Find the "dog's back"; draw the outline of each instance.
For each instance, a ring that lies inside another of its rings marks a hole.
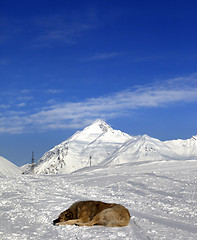
[[[78,214],[73,218],[88,218],[89,220],[89,221],[93,219],[93,217],[104,210],[112,207],[118,204],[111,203],[107,203],[99,201],[78,201],[80,202],[76,202],[69,208],[72,212]],[[83,219],[86,220],[88,219]]]

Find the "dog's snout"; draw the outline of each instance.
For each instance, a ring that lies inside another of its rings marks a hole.
[[[57,222],[58,224],[59,220],[57,219],[53,221],[53,225],[56,225]]]

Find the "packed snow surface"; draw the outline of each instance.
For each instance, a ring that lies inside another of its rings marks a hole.
[[[152,161],[129,163],[122,164],[122,165],[85,168],[76,172],[71,174],[43,175],[26,175],[0,176],[0,182],[1,186],[0,191],[1,198],[0,205],[0,239],[5,240],[38,240],[42,239],[55,240],[75,239],[82,240],[102,239],[145,240],[197,240],[197,234],[197,160],[185,160],[171,161]],[[80,200],[99,200],[107,202],[113,202],[122,204],[129,209],[132,217],[129,226],[119,228],[108,228],[100,226],[87,227],[69,226],[53,226],[52,222],[60,213],[66,209],[74,202]]]

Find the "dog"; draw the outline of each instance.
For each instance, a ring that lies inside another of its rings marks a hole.
[[[53,224],[57,226],[62,225],[66,225],[87,226],[102,225],[108,227],[120,227],[127,226],[129,223],[131,217],[129,211],[123,206],[119,204],[111,203],[107,203],[99,201],[78,201],[80,202],[76,202],[72,205],[65,211],[61,213],[57,219],[53,221]]]

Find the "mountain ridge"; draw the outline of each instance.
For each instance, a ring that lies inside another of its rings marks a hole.
[[[37,163],[35,164],[33,172],[37,174],[56,174],[61,173],[61,174],[73,172],[85,167],[96,166],[112,166],[132,162],[171,160],[186,160],[197,159],[197,137],[195,134],[192,138],[184,140],[181,139],[164,141],[151,137],[146,134],[133,137],[119,130],[115,130],[105,122],[99,119],[82,130],[75,133],[65,141],[64,141],[45,153]],[[30,174],[31,169],[25,172]]]
[[[96,120],[94,123],[80,131],[78,131],[65,141],[56,146],[44,154],[40,160],[36,163],[34,169],[34,173],[44,173],[48,174],[55,173],[70,173],[79,169],[87,166],[96,165],[101,162],[110,155],[118,148],[122,145],[121,144],[132,137],[125,133],[120,132],[122,131],[112,129],[108,124],[101,120]]]

